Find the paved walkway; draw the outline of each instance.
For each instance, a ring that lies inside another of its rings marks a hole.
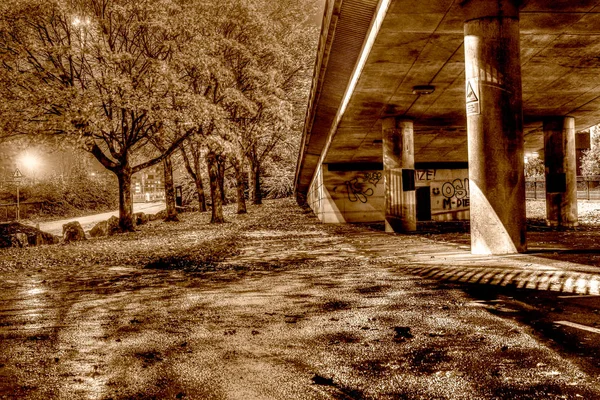
[[[442,243],[421,236],[389,235],[354,226],[326,226],[286,202],[269,202],[245,216],[227,215],[231,222],[219,229],[236,233],[240,252],[226,262],[193,272],[152,270],[105,261],[101,264],[66,261],[61,265],[38,269],[24,268],[0,274],[0,398],[41,399],[148,399],[152,398],[245,399],[600,399],[600,375],[583,369],[534,336],[528,327],[492,314],[457,287],[416,275],[471,266],[518,270],[534,263],[545,264],[535,256],[475,258],[458,244]],[[48,249],[63,251],[77,260],[78,249],[108,253],[120,245],[132,243],[142,249],[148,236],[157,235],[157,243],[191,246],[218,232],[207,224],[209,215],[183,214],[183,223],[146,226],[133,233]],[[6,249],[0,256],[19,252],[25,265],[38,254],[29,249]],[[566,265],[578,273],[591,267]]]
[[[581,255],[598,253],[597,249],[580,249],[568,248],[577,243],[563,243],[559,250],[549,245],[545,250],[535,235],[530,245],[530,253],[501,256],[488,256],[472,255],[468,246],[460,243],[442,243],[429,239],[426,246],[416,246],[412,249],[397,248],[394,243],[389,241],[389,235],[379,232],[373,232],[373,239],[380,238],[371,250],[390,258],[400,257],[410,263],[406,270],[419,275],[444,281],[488,285],[509,286],[521,289],[547,290],[560,292],[593,295],[600,295],[600,266],[583,264],[569,261],[569,254],[578,255],[577,260]],[[577,233],[570,239],[575,241]],[[558,259],[547,258],[556,255]],[[428,240],[421,237],[420,240]]]
[[[39,224],[40,230],[56,235],[61,236],[62,234],[62,226],[67,223],[75,221],[79,221],[86,233],[95,226],[94,225],[103,220],[107,220],[112,216],[118,216],[119,214],[118,210],[109,212],[85,216],[66,219],[53,221],[44,222]],[[154,214],[165,208],[165,202],[151,202],[149,203],[134,203],[133,208],[133,212],[143,212],[147,214]],[[29,222],[29,224],[35,227],[35,224]]]

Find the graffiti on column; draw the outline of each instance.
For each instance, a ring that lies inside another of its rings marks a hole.
[[[367,203],[369,197],[375,193],[374,190],[382,177],[382,172],[366,172],[347,181],[345,181],[345,184],[349,201],[356,202]]]

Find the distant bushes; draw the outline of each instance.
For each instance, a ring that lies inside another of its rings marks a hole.
[[[43,202],[40,212],[41,216],[76,216],[92,211],[106,211],[118,209],[118,186],[116,180],[109,176],[97,177],[93,176],[77,175],[68,179],[52,178],[33,184],[22,183],[20,189],[20,202]],[[0,200],[4,203],[16,201],[16,191],[14,187],[7,187],[0,195]]]
[[[294,187],[293,176],[283,174],[279,175],[268,176],[263,178],[262,187],[264,198],[273,199],[283,198],[288,197],[292,195]]]

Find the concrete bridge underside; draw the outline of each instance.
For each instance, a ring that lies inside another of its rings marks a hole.
[[[576,133],[600,122],[600,0],[427,0],[329,0],[326,4],[315,73],[296,176],[297,197],[305,198],[324,222],[385,221],[387,231],[407,232],[415,229],[417,219],[471,218],[472,252],[488,255],[526,251],[523,162],[525,152],[538,152],[546,157],[548,224],[572,226],[577,224],[575,167]],[[423,205],[428,202],[429,214]]]

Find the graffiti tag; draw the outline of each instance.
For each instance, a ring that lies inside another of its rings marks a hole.
[[[428,169],[424,170],[416,170],[417,180],[421,181],[425,180],[427,181],[436,179],[435,178],[437,170],[433,169]]]
[[[443,204],[443,209],[452,209],[454,205],[454,207],[470,207],[469,190],[469,181],[467,177],[463,179],[456,179],[451,182],[445,182],[442,186],[441,193],[444,197]]]
[[[367,203],[369,197],[374,194],[374,190],[371,186],[376,187],[382,176],[382,172],[369,172],[345,182],[349,202],[356,202]]]
[[[374,172],[370,173],[365,173],[364,176],[364,180],[370,183],[375,186],[376,186],[379,181],[380,181],[382,177],[382,173],[380,172]]]
[[[463,180],[459,179],[455,179],[454,181],[450,182],[445,182],[442,187],[442,193],[445,198],[450,198],[455,196],[460,199],[464,198],[468,196],[468,192],[469,182],[467,177]]]

